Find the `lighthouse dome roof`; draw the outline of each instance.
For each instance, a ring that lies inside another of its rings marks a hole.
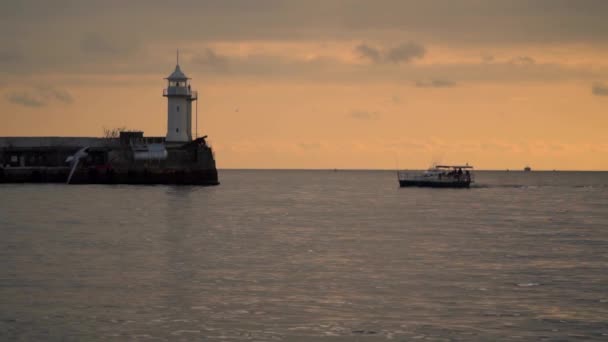
[[[172,74],[167,77],[168,80],[187,80],[188,78],[181,70],[179,65],[180,64],[176,65],[175,69]]]

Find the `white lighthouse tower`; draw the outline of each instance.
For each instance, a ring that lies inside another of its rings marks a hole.
[[[189,79],[181,70],[179,64],[179,54],[175,69],[172,74],[167,77],[168,83],[167,88],[163,90],[163,96],[167,97],[168,101],[168,121],[166,139],[167,142],[188,142],[192,140],[192,102],[197,100],[197,92],[190,89]]]

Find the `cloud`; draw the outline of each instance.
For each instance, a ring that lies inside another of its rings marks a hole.
[[[80,49],[86,53],[97,54],[114,54],[120,52],[119,50],[108,41],[102,37],[97,33],[88,33],[82,38],[80,42]]]
[[[37,86],[30,90],[25,90],[9,93],[7,96],[8,101],[12,103],[28,107],[42,107],[47,105],[51,102],[60,102],[64,104],[69,104],[73,102],[73,99],[69,92],[65,90],[56,88],[49,86]]]
[[[256,78],[324,82],[348,83],[359,82],[397,82],[401,84],[408,83],[421,88],[447,88],[480,82],[512,83],[510,82],[533,81],[549,82],[569,80],[584,80],[589,83],[608,76],[608,69],[585,64],[536,63],[532,57],[523,55],[515,58],[503,57],[491,63],[484,63],[481,59],[472,60],[468,59],[443,62],[404,63],[397,68],[393,68],[383,63],[388,63],[386,53],[391,49],[384,49],[368,44],[352,45],[346,42],[334,50],[324,50],[320,53],[318,44],[283,43],[245,42],[241,44],[235,43],[223,43],[213,47],[189,48],[190,67],[183,65],[184,70],[195,77],[200,77],[197,72],[224,78]],[[362,67],[359,61],[343,53],[354,50],[362,58],[372,63],[382,63],[383,65],[371,68]]]
[[[349,113],[349,117],[353,119],[360,120],[377,120],[380,118],[380,114],[377,112],[368,111],[364,110],[354,110]]]
[[[367,59],[375,63],[379,63],[380,62],[382,58],[381,54],[379,50],[366,44],[361,44],[355,47],[355,52],[361,57],[365,59]]]
[[[421,45],[417,43],[413,42],[407,42],[409,43],[404,43],[396,47],[391,48],[387,51],[385,56],[386,60],[394,63],[398,63],[403,62],[407,63],[416,58],[421,58],[426,54],[426,49]]]
[[[23,59],[23,55],[20,52],[12,50],[0,50],[0,63],[4,64],[5,63],[14,63],[19,61]]]
[[[52,100],[56,100],[63,103],[68,104],[73,102],[73,99],[71,95],[68,91],[48,86],[40,86],[35,89],[40,93],[43,98]]]
[[[481,56],[481,59],[483,63],[490,63],[494,62],[495,58],[493,55],[489,55],[485,54]]]
[[[25,57],[21,50],[17,46],[16,48],[15,43],[7,42],[5,46],[0,38],[0,72],[13,73],[15,69],[18,69],[25,59]]]
[[[321,148],[321,144],[317,142],[312,142],[310,143],[301,143],[298,145],[301,149],[308,150],[316,150]]]
[[[194,52],[189,60],[195,67],[182,65],[182,69],[189,75],[189,70],[203,72],[207,75],[213,74],[220,77],[252,78],[262,78],[266,80],[276,79],[303,80],[327,80],[340,81],[337,76],[350,78],[354,76],[353,70],[359,64],[344,62],[333,56],[327,56],[318,54],[290,53],[283,50],[274,50],[262,42],[258,44],[244,43],[252,50],[248,51],[230,44],[225,44],[221,53],[216,49],[206,47]],[[299,48],[296,44],[292,45]]]
[[[46,105],[46,102],[41,99],[30,94],[26,92],[17,93],[15,92],[7,95],[8,101],[12,103],[28,107],[41,107]]]
[[[452,87],[456,86],[456,83],[452,81],[440,79],[433,79],[435,80],[425,81],[417,81],[415,82],[415,86],[421,88],[443,88]]]
[[[346,83],[368,83],[389,82],[414,84],[419,81],[421,86],[448,86],[431,80],[456,80],[460,83],[489,82],[504,83],[526,81],[550,82],[568,80],[576,80],[591,84],[597,80],[608,79],[608,68],[599,62],[581,63],[562,63],[557,60],[523,66],[510,63],[511,59],[524,63],[528,58],[511,58],[519,54],[503,55],[491,63],[481,62],[478,49],[458,48],[452,52],[448,47],[447,54],[465,55],[452,60],[436,59],[442,52],[443,47],[438,47],[436,53],[429,53],[429,61],[416,62],[421,50],[411,49],[412,44],[391,45],[355,44],[351,41],[339,42],[323,47],[320,41],[248,41],[236,42],[222,41],[190,43],[184,47],[183,70],[190,76],[196,78],[205,77],[276,80]],[[0,71],[5,76],[3,81],[25,85],[27,78],[53,77],[64,84],[80,82],[100,83],[109,81],[127,83],[140,82],[143,76],[162,78],[171,71],[174,60],[174,43],[164,42],[156,46],[148,46],[128,55],[88,55],[80,50],[78,43],[83,34],[78,33],[70,44],[72,50],[65,51],[62,47],[65,41],[56,41],[57,49],[47,48],[48,52],[23,50],[25,60],[14,64],[0,63]],[[401,62],[397,69],[387,58],[389,51],[394,61],[410,58],[409,62]],[[125,43],[112,42],[115,46],[108,51],[121,51],[115,47]],[[374,63],[373,67],[362,67],[361,62]],[[363,59],[357,59],[352,49]]]
[[[601,83],[594,83],[592,87],[592,94],[598,96],[608,96],[608,85]]]
[[[383,32],[394,32],[402,36],[414,33],[426,42],[473,43],[497,45],[514,43],[551,44],[558,42],[608,42],[608,23],[605,19],[608,8],[608,2],[601,0],[574,1],[570,0],[522,0],[500,1],[460,0],[457,6],[448,0],[431,0],[423,2],[412,0],[384,0],[379,4],[365,0],[320,0],[298,1],[262,0],[257,1],[237,0],[224,1],[194,0],[168,1],[164,0],[130,1],[109,0],[63,1],[28,0],[28,1],[0,1],[0,21],[6,29],[0,35],[12,35],[14,40],[29,38],[28,46],[53,38],[66,39],[83,30],[107,33],[109,38],[137,30],[144,40],[155,42],[285,39],[350,39],[354,37],[369,39]]]
[[[121,56],[126,55],[134,51],[137,47],[137,42],[133,39],[129,39],[124,35],[120,36],[120,39],[108,39],[96,32],[86,33],[81,39],[79,46],[82,52],[89,55],[96,56]]]
[[[368,60],[374,63],[408,63],[417,58],[420,59],[427,53],[425,47],[420,44],[413,42],[407,42],[395,47],[380,49],[364,43],[356,46],[354,50],[361,58]]]
[[[366,0],[354,0],[349,2],[348,8],[344,8],[343,20],[351,27],[369,31],[389,30],[407,32],[416,32],[417,36],[427,40],[466,43],[488,43],[492,44],[515,43],[532,43],[551,44],[556,42],[591,41],[607,41],[608,23],[602,19],[608,10],[608,2],[601,0],[591,0],[580,2],[565,0],[540,0],[532,1],[522,0],[500,1],[460,0],[455,7],[450,0],[432,0],[423,2],[412,0],[386,0],[379,6]]]
[[[202,53],[196,54],[190,59],[193,63],[209,67],[216,69],[226,69],[230,59],[226,56],[221,55],[217,53],[211,48],[205,48]]]
[[[536,64],[536,62],[534,58],[527,56],[519,56],[512,58],[509,62],[510,64],[515,65],[532,65]]]

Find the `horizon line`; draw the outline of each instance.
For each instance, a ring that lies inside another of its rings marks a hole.
[[[392,169],[374,168],[254,168],[246,167],[242,168],[234,167],[221,167],[217,169],[220,170],[247,171],[389,171],[393,172],[398,171],[423,171],[429,168]],[[525,171],[522,169],[492,169],[474,169],[474,171],[505,172],[608,172],[608,169],[604,170],[605,169],[534,169],[530,171]]]

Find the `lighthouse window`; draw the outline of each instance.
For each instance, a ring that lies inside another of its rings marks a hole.
[[[177,112],[179,112],[180,108],[178,104],[177,107]]]

